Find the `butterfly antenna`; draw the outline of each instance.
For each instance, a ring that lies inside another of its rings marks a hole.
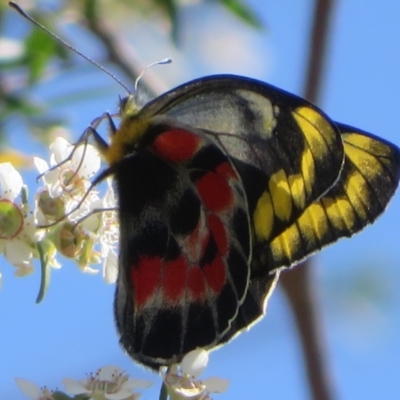
[[[125,89],[129,93],[131,93],[130,89],[119,79],[107,69],[82,53],[52,32],[44,26],[30,16],[24,11],[22,9],[19,5],[12,1],[9,1],[9,6],[15,10],[22,16],[44,31],[57,41],[62,44],[75,53],[97,67],[104,72]],[[136,83],[140,77],[143,73],[137,78]],[[158,62],[159,64],[164,63],[162,62]],[[135,88],[137,86],[135,82]]]
[[[147,70],[157,65],[163,65],[172,63],[172,59],[170,58],[165,58],[165,59],[154,62],[148,65],[144,68],[136,79],[134,87],[135,93],[137,93],[138,87],[139,82]]]

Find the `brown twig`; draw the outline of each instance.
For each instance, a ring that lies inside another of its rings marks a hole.
[[[314,103],[318,102],[320,93],[322,86],[322,80],[324,76],[328,37],[333,13],[334,0],[316,0],[316,5],[314,15],[312,31],[310,37],[309,54],[307,72],[307,76],[305,80],[304,95],[308,100]]]
[[[312,273],[313,266],[311,260],[307,260],[294,269],[282,274],[280,282],[286,294],[296,322],[300,338],[306,366],[308,380],[313,400],[330,400],[334,398],[330,376],[326,361],[324,340],[318,312],[315,289],[313,284]],[[316,104],[320,94],[326,57],[327,44],[334,0],[316,0],[309,50],[309,58],[304,93],[306,98]]]

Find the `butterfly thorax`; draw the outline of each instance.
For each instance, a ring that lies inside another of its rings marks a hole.
[[[125,157],[133,152],[138,146],[141,139],[148,130],[151,123],[154,123],[151,118],[144,116],[137,101],[136,96],[132,95],[128,95],[120,100],[120,108],[119,112],[121,121],[117,130],[110,135],[110,142],[108,148],[104,150],[103,155],[105,159],[110,166],[114,165],[119,162]]]

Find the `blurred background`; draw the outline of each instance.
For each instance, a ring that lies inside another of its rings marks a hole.
[[[310,40],[317,1],[223,0],[172,0],[26,1],[18,3],[54,32],[117,75],[127,85],[133,88],[134,77],[149,63],[169,57],[175,61],[170,65],[155,67],[148,71],[139,87],[145,94],[159,94],[191,79],[214,73],[235,73],[259,79],[299,95],[304,95],[310,50]],[[331,399],[351,400],[400,399],[400,293],[399,242],[400,198],[398,194],[378,222],[350,240],[345,239],[319,253],[312,261],[314,304],[323,341],[321,358],[326,365]],[[143,392],[143,399],[157,399],[161,379],[132,362],[119,347],[113,320],[112,305],[114,286],[103,283],[100,271],[96,276],[82,274],[74,264],[62,258],[63,269],[52,271],[50,287],[42,304],[34,304],[40,284],[39,263],[34,274],[24,278],[14,277],[14,268],[1,258],[0,265],[2,280],[0,295],[0,399],[25,399],[13,381],[16,376],[53,389],[62,388],[62,377],[79,378],[103,365],[116,364],[133,376],[154,380],[153,388]],[[10,159],[21,172],[33,196],[37,186],[30,156],[36,155],[47,158],[47,144],[63,130],[70,140],[76,140],[91,121],[105,111],[116,112],[119,96],[125,91],[106,74],[37,30],[2,1],[0,8],[0,98],[1,160]],[[368,2],[362,0],[334,1],[329,13],[330,23],[318,105],[333,119],[371,132],[399,145],[400,85],[400,1]],[[230,380],[229,391],[214,398],[305,400],[312,398],[301,345],[291,307],[279,286],[269,303],[266,317],[249,331],[212,354],[204,377],[217,375]]]

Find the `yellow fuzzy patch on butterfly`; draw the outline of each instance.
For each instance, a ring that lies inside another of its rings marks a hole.
[[[149,118],[140,117],[121,111],[122,118],[121,123],[115,134],[111,135],[109,147],[104,150],[102,155],[109,165],[112,165],[122,160],[138,142],[148,129],[152,120]],[[126,105],[130,105],[129,101]]]

